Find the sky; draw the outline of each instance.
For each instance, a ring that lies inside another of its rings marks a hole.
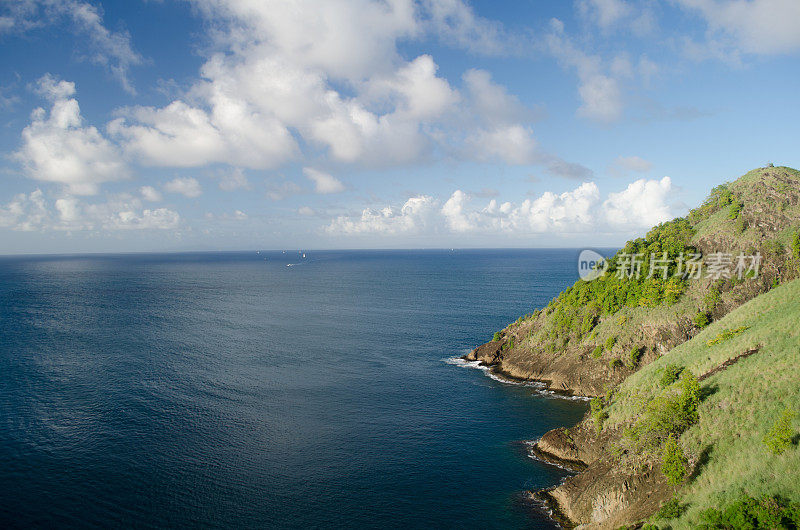
[[[768,163],[799,167],[800,3],[796,0],[283,0],[0,0],[0,254],[335,248],[615,247],[700,203],[711,188]]]

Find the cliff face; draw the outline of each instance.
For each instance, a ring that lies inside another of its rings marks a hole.
[[[705,313],[710,320],[718,319],[777,284],[796,277],[798,272],[792,246],[794,236],[800,228],[800,172],[787,168],[764,168],[750,172],[735,182],[716,188],[707,201],[684,218],[656,227],[646,238],[630,242],[611,260],[611,267],[604,277],[586,285],[580,280],[543,309],[520,319],[500,332],[500,339],[481,345],[464,358],[491,366],[496,373],[512,378],[546,382],[552,390],[589,396],[600,396],[640,368],[696,335],[704,324],[696,319],[699,313]],[[636,282],[624,278],[621,261],[626,253],[641,252],[645,257],[642,276],[648,275],[649,254],[660,256],[663,249],[676,263],[680,254],[702,253],[707,261],[715,253],[729,254],[734,260],[729,277],[678,278],[677,265],[670,269],[670,280],[653,279]],[[761,255],[757,277],[738,279],[733,268],[738,254],[749,255]]]

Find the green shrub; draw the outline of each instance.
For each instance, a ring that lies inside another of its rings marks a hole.
[[[702,329],[706,327],[710,324],[710,317],[708,313],[703,311],[698,311],[693,318],[693,322],[698,328]]]
[[[716,285],[711,286],[709,290],[704,299],[706,311],[710,312],[714,310],[717,306],[721,300],[721,292],[718,284],[714,284]]]
[[[610,352],[614,346],[616,342],[616,337],[611,336],[613,337],[608,337],[605,343],[605,349]]]
[[[779,241],[775,240],[769,240],[763,243],[763,248],[766,253],[775,256],[782,256],[785,252],[785,248],[783,244]]]
[[[620,359],[612,359],[609,363],[609,367],[613,370],[618,369],[616,368],[620,368],[624,365]]]
[[[729,219],[734,220],[738,218],[741,211],[743,207],[743,204],[737,200],[734,200],[729,208],[728,217]]]
[[[603,423],[608,417],[608,412],[603,409],[603,405],[602,400],[598,397],[594,397],[590,402],[590,414],[595,424],[596,431],[599,433],[602,429]]]
[[[635,368],[639,363],[643,354],[644,350],[642,347],[636,346],[629,351],[627,358],[627,362],[626,365],[631,369]]]
[[[726,329],[721,332],[713,339],[707,341],[707,346],[712,346],[726,341],[745,332],[750,326],[741,326],[734,329]]]
[[[744,217],[740,215],[736,220],[735,226],[735,230],[737,234],[739,234],[744,233],[747,228],[747,222]]]
[[[742,499],[721,510],[713,508],[703,511],[700,515],[700,524],[696,527],[703,530],[754,529],[795,529],[800,528],[800,503],[795,503],[776,496],[765,496],[759,499],[748,497]]]
[[[660,386],[665,389],[679,379],[680,374],[684,368],[675,364],[669,363],[663,368],[663,373],[660,380]]]
[[[501,332],[495,332],[493,336],[493,341],[499,341],[502,339],[502,335]]]
[[[502,347],[503,350],[510,350],[514,348],[514,338],[510,336],[508,340]]]
[[[658,396],[646,404],[640,416],[631,428],[626,431],[625,436],[633,441],[635,450],[650,452],[657,450],[671,436],[678,436],[699,420],[700,386],[698,380],[691,372],[684,371],[679,386],[667,388]]]
[[[658,520],[662,520],[675,519],[681,516],[685,511],[686,507],[680,504],[677,499],[673,498],[662,505],[653,515],[653,519]]]
[[[792,249],[792,257],[795,259],[800,259],[800,230],[794,234],[791,247]]]
[[[763,442],[772,454],[779,455],[786,451],[791,446],[793,433],[791,425],[793,414],[791,410],[786,407],[780,417],[763,438]]]
[[[603,351],[603,347],[599,345],[597,346],[596,346],[592,352],[591,356],[596,359],[599,359],[602,355]]]
[[[670,484],[675,485],[680,484],[686,476],[688,461],[682,450],[678,444],[675,434],[670,434],[664,446],[662,454],[662,462],[661,469]]]

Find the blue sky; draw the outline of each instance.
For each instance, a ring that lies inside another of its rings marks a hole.
[[[217,249],[615,246],[700,202],[712,187],[768,162],[797,167],[800,73],[799,3],[794,0],[596,0],[515,2],[446,0],[253,1],[243,0],[146,1],[24,0],[0,3],[0,179],[0,254]]]

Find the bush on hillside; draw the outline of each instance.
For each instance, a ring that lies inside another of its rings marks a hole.
[[[675,364],[669,363],[663,368],[663,373],[660,380],[660,385],[663,389],[671,385],[678,380],[680,375],[684,368]]]
[[[596,431],[599,433],[602,429],[603,423],[608,417],[608,412],[603,409],[603,405],[602,400],[598,397],[596,397],[591,399],[590,406],[590,414],[595,424]]]
[[[603,347],[599,345],[594,348],[594,349],[592,353],[592,357],[596,359],[599,359],[602,355],[603,351]]]
[[[728,219],[734,220],[738,218],[740,214],[743,207],[743,204],[737,200],[734,200],[729,208]]]
[[[493,336],[493,341],[500,341],[502,338],[502,334],[499,332],[495,332]]]
[[[800,503],[791,502],[778,496],[766,496],[759,499],[751,497],[744,498],[732,504],[721,510],[713,508],[703,511],[700,516],[701,523],[696,527],[703,530],[732,529],[752,530],[761,529],[800,529]]]
[[[693,322],[698,328],[702,329],[706,327],[710,324],[710,317],[708,312],[702,311],[698,311],[696,315],[693,318]]]
[[[793,414],[791,410],[786,408],[773,426],[772,426],[763,439],[763,442],[772,453],[776,455],[780,455],[791,447],[793,433],[791,425]]]
[[[675,485],[680,484],[686,476],[687,472],[688,461],[682,450],[678,444],[675,434],[670,434],[664,446],[662,454],[662,462],[661,469],[670,484]]]
[[[673,498],[662,505],[653,515],[653,519],[658,520],[662,520],[675,519],[681,516],[686,511],[686,506],[681,505],[677,499]]]
[[[792,249],[792,257],[795,259],[800,259],[800,230],[794,234],[791,247]]]
[[[667,388],[659,395],[647,403],[638,419],[631,428],[626,431],[626,437],[633,442],[635,451],[652,452],[661,447],[670,435],[678,436],[699,420],[700,386],[696,376],[690,372],[683,372],[678,385],[674,385]]]
[[[628,368],[632,369],[636,367],[639,363],[644,351],[643,347],[635,346],[629,351],[626,364]]]

